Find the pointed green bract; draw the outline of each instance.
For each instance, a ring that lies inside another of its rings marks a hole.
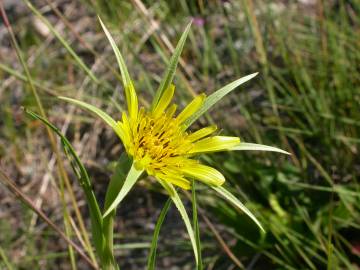
[[[158,179],[159,183],[167,190],[171,198],[179,212],[185,224],[192,245],[196,263],[197,266],[199,261],[199,260],[198,256],[199,252],[198,250],[194,232],[188,215],[186,211],[185,207],[180,198],[176,190],[173,185],[165,181]]]
[[[248,75],[241,78],[223,87],[207,97],[204,102],[202,106],[191,116],[184,122],[184,127],[188,127],[193,123],[202,115],[207,111],[215,104],[220,100],[226,95],[242,84],[246,82],[255,77],[258,73],[254,73],[249,75]]]
[[[138,102],[134,86],[131,79],[124,60],[115,42],[110,33],[100,18],[99,16],[98,18],[103,29],[108,39],[115,54],[119,67],[120,70],[123,83],[126,99],[129,113],[131,117],[135,118],[137,114],[138,106]]]
[[[121,139],[123,138],[123,132],[121,128],[113,118],[106,113],[100,109],[99,109],[92,105],[85,102],[70,98],[66,97],[59,96],[58,98],[66,101],[80,106],[92,112],[101,118],[104,122],[110,126]]]
[[[133,163],[127,175],[122,187],[120,191],[114,199],[110,204],[110,205],[106,210],[103,216],[103,218],[104,218],[112,212],[120,203],[125,197],[134,185],[143,172],[143,170],[139,170],[136,168],[134,163]]]
[[[191,25],[191,21],[185,29],[181,37],[169,62],[167,69],[163,78],[161,81],[160,85],[155,94],[150,110],[153,110],[156,106],[164,91],[169,87],[173,80],[173,78],[175,74],[178,62],[182,51],[186,40],[190,30]]]
[[[170,207],[171,203],[171,199],[169,198],[165,204],[159,216],[155,227],[150,250],[148,257],[147,268],[147,270],[153,270],[155,269],[155,265],[156,253],[158,239],[160,231],[161,228],[166,215]]]
[[[124,60],[115,42],[110,33],[103,22],[102,21],[100,17],[98,17],[98,18],[103,29],[106,35],[115,54],[120,70],[123,82],[124,88],[126,89],[132,82]]]
[[[232,151],[236,150],[241,151],[266,151],[282,153],[284,154],[291,155],[290,153],[278,148],[270,146],[259,144],[251,143],[247,143],[241,142],[239,145],[235,146],[228,150]]]
[[[222,186],[218,187],[211,186],[219,194],[227,200],[232,203],[241,210],[255,222],[260,229],[264,232],[266,232],[265,231],[260,223],[257,219],[244,204],[239,201],[235,196],[223,187]]]
[[[126,100],[127,105],[129,114],[131,118],[135,119],[137,117],[138,107],[138,100],[135,89],[126,66],[124,59],[121,54],[120,51],[116,45],[116,44],[109,31],[106,27],[102,20],[98,16],[101,26],[104,31],[106,36],[110,42],[110,44],[115,54],[116,59],[119,65],[121,76],[123,82]]]

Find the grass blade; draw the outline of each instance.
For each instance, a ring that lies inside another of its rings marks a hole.
[[[291,155],[290,153],[275,147],[264,145],[252,143],[247,143],[241,142],[240,144],[230,149],[232,151],[236,150],[239,151],[268,151],[281,153],[289,155]]]
[[[153,101],[151,105],[151,111],[155,108],[163,93],[170,85],[172,83],[180,57],[182,51],[186,40],[190,30],[191,25],[191,21],[185,29],[181,37],[180,37],[179,41],[171,58],[170,59],[167,69],[159,86],[155,94]]]
[[[79,57],[76,53],[71,47],[68,43],[57,31],[47,19],[27,0],[25,0],[26,3],[30,9],[35,15],[39,17],[42,22],[44,22],[53,35],[58,39],[65,48],[75,60],[79,65],[89,76],[94,82],[98,84],[100,82],[99,81],[89,68],[86,65]]]
[[[161,227],[162,227],[163,222],[170,207],[171,203],[171,199],[169,198],[165,204],[159,216],[155,227],[151,245],[149,254],[148,258],[147,267],[148,270],[154,270],[155,268],[156,252],[158,239]]]
[[[192,197],[193,223],[194,230],[195,234],[195,238],[197,247],[198,257],[199,261],[197,266],[197,270],[202,270],[203,268],[202,258],[201,251],[201,246],[200,231],[198,221],[197,203],[196,198],[196,185],[194,179],[192,182]]]
[[[194,232],[188,215],[186,211],[185,207],[180,198],[176,190],[173,186],[173,185],[165,181],[158,179],[159,183],[167,190],[171,198],[179,212],[185,224],[192,245],[196,263],[197,266],[199,261],[198,256],[199,252],[198,251]]]
[[[86,244],[86,248],[90,255],[95,265],[96,264],[96,260],[92,250],[87,231],[85,227],[84,222],[82,217],[72,188],[58,149],[55,138],[53,134],[50,129],[46,125],[46,130],[48,135],[51,146],[57,158],[57,167],[59,175],[59,182],[61,186],[64,183],[68,192],[78,220],[80,228]],[[0,14],[2,18],[10,36],[10,40],[15,50],[17,57],[23,68],[25,74],[26,80],[32,93],[34,97],[41,116],[45,119],[47,118],[42,102],[35,86],[36,84],[32,77],[28,66],[25,60],[9,21],[4,7],[0,1]]]
[[[120,191],[113,200],[112,202],[109,202],[109,206],[106,210],[103,216],[104,218],[112,212],[119,204],[125,197],[134,185],[143,172],[143,170],[138,170],[135,165],[134,163],[133,163],[127,175],[122,187]]]
[[[259,73],[255,73],[248,75],[241,78],[223,87],[207,97],[204,102],[203,104],[196,113],[195,113],[184,122],[184,127],[188,127],[193,123],[202,115],[207,111],[215,104],[220,100],[226,95],[233,91],[237,87],[255,77]]]
[[[266,232],[265,231],[260,223],[257,219],[243,203],[240,202],[236,197],[223,187],[219,186],[221,187],[212,187],[215,191],[219,193],[224,198],[232,203],[241,210],[255,222],[260,229],[264,232]]]
[[[66,236],[65,233],[60,230],[46,215],[40,208],[39,210],[27,195],[26,195],[16,186],[14,181],[12,180],[0,169],[0,176],[4,183],[14,195],[18,198],[27,206],[33,211],[50,226],[53,230],[57,232],[62,239],[68,244],[72,246],[85,261],[94,269],[98,269],[96,265],[90,260],[79,246]]]
[[[61,132],[59,129],[42,117],[33,112],[29,110],[25,109],[25,112],[34,118],[41,121],[48,127],[52,130],[61,138],[61,142],[76,176],[78,178],[80,185],[83,189],[85,194],[86,199],[90,212],[91,225],[95,248],[100,257],[102,253],[102,245],[103,241],[102,230],[102,219],[100,209],[98,204],[94,193],[92,189],[91,182],[86,170],[80,159],[77,155],[74,149],[70,143],[67,139]]]
[[[0,246],[0,257],[2,260],[4,264],[8,270],[13,270],[14,268],[8,259],[3,249]],[[2,265],[1,263],[0,266]]]

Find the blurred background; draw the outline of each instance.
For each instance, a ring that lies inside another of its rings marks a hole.
[[[16,50],[2,19],[0,23],[0,169],[70,238],[80,246],[85,246],[89,237],[84,228],[90,229],[89,218],[82,191],[63,152],[54,153],[50,139],[43,125],[27,116],[21,106],[40,112],[39,106],[17,53],[23,56],[46,115],[70,140],[89,172],[97,197],[102,201],[115,163],[123,149],[113,131],[96,117],[55,98],[59,95],[74,97],[100,107],[114,117],[119,117],[124,104],[124,95],[115,57],[95,15],[100,16],[109,28],[123,54],[143,105],[147,105],[158,85],[174,46],[188,22],[194,20],[176,75],[176,99],[182,107],[197,93],[204,92],[209,94],[238,78],[257,71],[259,75],[222,100],[214,109],[194,125],[193,129],[214,122],[227,134],[238,136],[244,141],[276,146],[292,153],[290,157],[274,153],[254,152],[221,153],[203,157],[203,161],[219,169],[227,178],[226,186],[253,212],[265,227],[266,234],[261,234],[248,217],[219,198],[208,188],[198,185],[199,215],[205,269],[360,269],[360,154],[360,87],[359,80],[360,58],[360,0],[260,0],[196,1],[44,0],[1,0],[19,46]],[[72,255],[65,241],[25,205],[18,201],[5,185],[0,184],[0,269],[88,269],[87,264],[76,253]],[[131,192],[119,209],[115,231],[117,260],[123,269],[144,269],[155,223],[167,197],[159,187],[148,179],[143,179]],[[161,230],[158,248],[157,269],[194,269],[193,253],[181,217],[172,206]],[[191,214],[191,202],[184,196],[188,210]],[[56,162],[56,155],[61,155],[63,162]],[[75,257],[76,266],[70,262]]]

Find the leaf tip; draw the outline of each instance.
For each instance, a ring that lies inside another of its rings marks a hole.
[[[191,18],[185,29],[186,29],[186,30],[190,28],[193,22],[193,18]]]
[[[256,73],[253,73],[247,76],[251,78],[249,79],[251,79],[255,77],[260,73],[258,72],[254,72]]]

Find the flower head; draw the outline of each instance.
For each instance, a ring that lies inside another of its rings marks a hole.
[[[190,179],[198,180],[210,186],[220,195],[235,205],[245,213],[261,228],[260,224],[254,215],[231,193],[221,186],[225,180],[224,176],[216,169],[200,163],[195,157],[200,154],[212,152],[232,150],[251,150],[274,151],[289,154],[283,150],[269,146],[240,142],[239,137],[233,137],[214,135],[217,126],[208,126],[193,132],[188,130],[191,124],[222,98],[239,86],[257,75],[257,72],[236,80],[223,87],[207,97],[203,94],[196,96],[181,112],[177,113],[177,105],[172,103],[175,87],[172,83],[179,57],[190,29],[190,23],[182,35],[171,58],[167,69],[153,100],[150,108],[139,107],[138,98],[132,81],[130,77],[123,58],[108,30],[100,20],[105,33],[108,38],[113,49],[121,72],[127,106],[127,111],[122,112],[121,120],[117,121],[101,110],[85,102],[64,97],[60,98],[81,106],[96,114],[112,127],[123,143],[127,154],[132,157],[133,163],[120,190],[104,213],[104,217],[110,214],[120,203],[144,171],[155,177],[168,192],[171,198],[178,209],[187,227],[197,260],[197,247],[192,227],[184,206],[173,185],[186,189],[191,188]]]
[[[190,184],[189,177],[199,180],[207,184],[217,186],[221,185],[225,180],[222,174],[214,168],[201,164],[198,160],[194,159],[195,156],[202,153],[226,150],[230,149],[240,143],[239,137],[215,136],[211,136],[216,130],[216,126],[208,126],[194,132],[188,132],[185,121],[197,111],[202,106],[206,97],[203,93],[196,97],[178,114],[176,114],[177,105],[171,103],[175,88],[175,85],[170,85],[164,92],[159,101],[153,109],[147,110],[143,107],[138,111],[137,107],[137,102],[130,102],[129,113],[124,112],[122,115],[122,120],[118,122],[118,133],[123,143],[128,154],[132,156],[138,167],[145,170],[148,174],[186,189],[190,189]],[[136,96],[134,88],[130,87],[134,92],[131,96]]]

